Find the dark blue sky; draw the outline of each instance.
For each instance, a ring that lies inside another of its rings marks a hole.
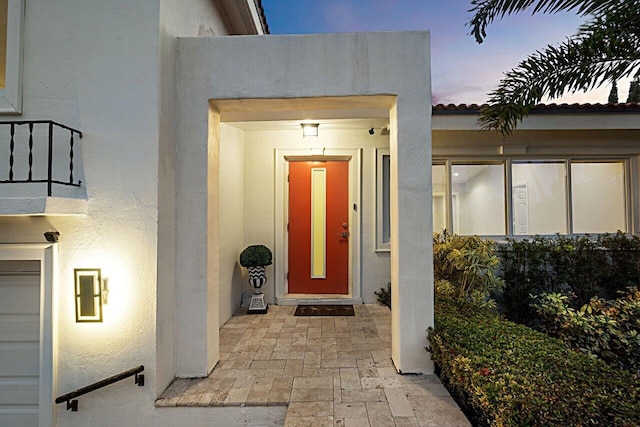
[[[269,25],[272,34],[291,34],[341,32],[419,30],[429,30],[431,34],[432,78],[434,103],[482,103],[486,101],[486,94],[496,86],[503,73],[512,68],[528,54],[549,44],[558,43],[575,33],[582,20],[574,14],[542,15],[532,16],[527,12],[494,22],[488,29],[488,37],[482,45],[477,44],[465,25],[471,17],[469,0],[262,0]],[[609,89],[604,88],[587,94],[578,93],[552,102],[606,102]]]

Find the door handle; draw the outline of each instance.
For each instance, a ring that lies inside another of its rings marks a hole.
[[[337,235],[342,237],[343,238],[348,238],[350,234],[349,232],[345,231],[346,232],[338,233]]]

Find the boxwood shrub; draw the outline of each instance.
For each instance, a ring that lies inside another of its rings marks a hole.
[[[608,366],[600,360],[569,349],[560,341],[522,325],[505,320],[493,311],[439,298],[436,303],[435,327],[429,330],[430,349],[438,372],[443,382],[475,424],[481,426],[640,426],[640,381],[628,372]]]
[[[640,286],[640,237],[627,235],[620,232],[614,234],[590,235],[572,237],[559,235],[552,237],[535,236],[529,239],[508,240],[506,244],[500,244],[499,249],[501,277],[505,280],[506,286],[503,293],[495,296],[503,313],[509,319],[532,326],[537,324],[538,317],[530,305],[532,301],[531,296],[552,292],[569,292],[575,295],[572,305],[576,309],[588,303],[593,296],[608,299],[616,298],[618,292],[632,286]]]

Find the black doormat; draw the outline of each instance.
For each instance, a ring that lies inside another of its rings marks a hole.
[[[353,305],[298,305],[295,311],[294,316],[355,316],[354,309]]]

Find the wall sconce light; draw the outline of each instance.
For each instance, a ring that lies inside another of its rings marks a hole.
[[[58,241],[60,234],[58,231],[49,231],[44,233],[44,236],[47,242],[55,243]]]
[[[103,290],[102,288],[101,269],[74,269],[74,287],[76,318],[76,322],[102,322]]]
[[[301,124],[303,132],[303,137],[306,137],[311,136],[316,137],[318,136],[318,132],[319,124],[317,123],[304,123],[302,124]]]

